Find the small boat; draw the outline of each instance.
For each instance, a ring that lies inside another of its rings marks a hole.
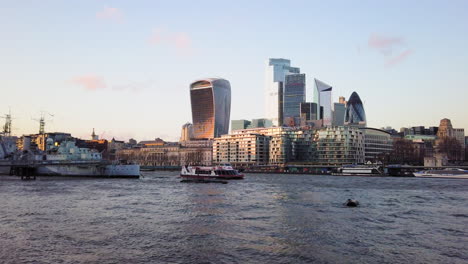
[[[233,179],[243,179],[245,175],[240,173],[234,169],[228,164],[224,164],[217,166],[182,166],[180,177],[187,179],[220,179],[224,180]]]
[[[346,165],[337,169],[337,172],[333,173],[332,174],[332,175],[339,176],[380,176],[384,174],[378,169],[380,168],[376,167],[366,166],[356,165]]]
[[[459,178],[468,179],[468,170],[466,170],[458,168],[444,168],[446,169],[430,170],[425,170],[413,173],[415,177],[434,178]]]

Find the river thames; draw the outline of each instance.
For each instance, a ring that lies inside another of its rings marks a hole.
[[[35,181],[22,181],[13,177],[0,177],[0,258],[2,263],[468,263],[468,179],[381,178],[298,175],[275,175],[247,174],[245,180],[231,181],[227,184],[180,183],[176,172],[146,172],[143,179],[103,179],[39,178]],[[360,200],[360,207],[348,208],[342,205],[349,198]]]

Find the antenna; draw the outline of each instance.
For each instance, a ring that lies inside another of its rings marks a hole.
[[[40,119],[33,119],[32,117],[32,120],[40,122],[39,123],[39,134],[45,134],[45,122],[46,122],[45,118],[45,114],[50,115],[48,116],[54,117],[54,115],[44,111],[41,111],[41,114]]]

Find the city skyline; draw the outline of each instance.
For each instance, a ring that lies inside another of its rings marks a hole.
[[[287,14],[279,21],[275,15],[283,9],[280,3],[250,3],[247,11],[242,10],[243,3],[224,3],[222,7],[208,1],[197,3],[184,2],[183,8],[173,3],[144,2],[143,8],[121,1],[104,2],[84,1],[77,6],[57,1],[46,1],[39,3],[5,3],[0,17],[1,27],[5,40],[0,46],[0,53],[4,62],[0,67],[5,76],[0,81],[0,88],[6,99],[0,107],[0,115],[8,113],[10,106],[14,119],[12,132],[17,135],[37,133],[39,124],[31,118],[38,119],[42,110],[55,116],[47,119],[46,132],[70,132],[77,137],[89,137],[93,127],[101,137],[122,139],[135,138],[141,140],[159,137],[177,141],[183,124],[191,120],[188,86],[195,80],[210,76],[217,76],[230,80],[232,91],[231,120],[264,118],[264,62],[269,58],[288,58],[306,74],[307,101],[311,102],[313,78],[324,80],[333,87],[332,103],[338,102],[338,95],[347,97],[354,91],[358,92],[365,106],[368,126],[375,127],[391,126],[395,128],[424,125],[436,127],[442,118],[449,118],[456,127],[468,129],[467,113],[463,99],[468,96],[466,71],[468,55],[464,48],[468,43],[465,26],[468,22],[462,10],[466,10],[467,3],[462,1],[449,3],[429,2],[426,10],[420,10],[418,3],[397,2],[387,3],[350,3],[339,1],[326,5],[320,2],[300,2],[302,8],[293,15]],[[212,22],[197,20],[196,13],[203,10],[215,14],[216,26]],[[437,16],[439,21],[421,21],[419,17]],[[335,13],[334,21],[325,18],[328,13]],[[174,12],[181,12],[177,19],[169,15]],[[222,15],[215,13],[219,9],[226,10]],[[242,21],[236,18],[241,11],[243,15]]]

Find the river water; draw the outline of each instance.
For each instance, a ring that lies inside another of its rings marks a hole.
[[[0,177],[0,262],[5,263],[414,263],[468,263],[468,180],[459,179],[383,178],[298,175],[275,175],[248,174],[245,180],[231,181],[227,184],[180,183],[176,172],[147,172],[142,179],[84,179],[39,177],[36,181],[22,181],[13,177]],[[360,201],[360,208],[347,208],[342,205],[349,197]]]

